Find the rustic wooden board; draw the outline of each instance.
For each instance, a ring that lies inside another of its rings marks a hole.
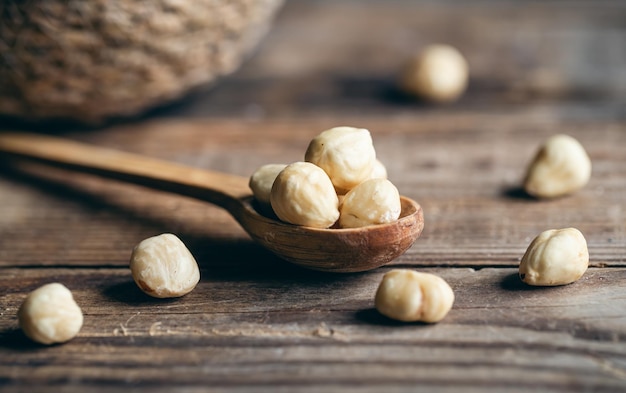
[[[532,238],[545,229],[575,226],[587,236],[593,265],[623,266],[625,262],[626,222],[624,210],[626,153],[626,127],[619,122],[546,120],[541,115],[523,114],[498,115],[461,113],[444,117],[405,117],[401,119],[342,119],[336,124],[352,124],[367,127],[372,131],[379,158],[387,165],[390,177],[402,193],[419,201],[425,210],[426,223],[423,235],[398,263],[424,265],[516,265]],[[0,265],[126,265],[131,248],[144,237],[164,232],[174,232],[186,240],[198,254],[216,255],[216,259],[233,259],[221,240],[254,249],[247,236],[226,213],[205,203],[94,178],[44,170],[27,178],[18,169],[4,168],[7,177],[0,179],[7,195],[1,206]],[[170,120],[108,129],[87,134],[72,134],[68,137],[193,165],[246,176],[264,163],[301,161],[308,142],[315,134],[333,125],[330,121],[272,121],[200,120],[193,122]],[[593,161],[593,175],[590,184],[580,192],[569,197],[550,201],[538,201],[525,197],[519,188],[526,167],[541,142],[550,135],[563,132],[575,136],[585,145]],[[37,247],[30,247],[29,239],[37,238]]]
[[[258,249],[226,213],[199,202],[98,179],[31,168],[32,178],[18,170],[2,180],[8,201],[1,207],[3,215],[0,335],[3,364],[0,379],[8,391],[46,391],[46,386],[62,387],[67,391],[134,386],[165,391],[178,386],[194,392],[210,385],[218,390],[283,391],[347,390],[359,386],[366,391],[409,391],[416,385],[445,390],[494,391],[568,390],[614,391],[626,388],[625,306],[624,233],[624,172],[612,170],[625,162],[621,151],[626,135],[620,125],[597,122],[570,128],[587,147],[596,167],[591,185],[574,196],[546,203],[525,198],[515,191],[525,163],[539,139],[569,125],[561,121],[544,125],[510,115],[522,124],[502,122],[495,131],[486,126],[492,116],[474,116],[475,125],[457,131],[455,118],[438,121],[440,129],[430,130],[428,122],[406,120],[395,122],[369,120],[380,153],[401,190],[421,201],[427,214],[427,229],[412,249],[393,264],[400,267],[449,266],[433,270],[451,283],[457,298],[453,311],[440,325],[398,324],[384,320],[372,308],[373,291],[385,269],[357,275],[327,275],[298,269]],[[208,121],[148,123],[132,130],[121,128],[71,137],[197,165],[243,174],[271,158],[261,152],[274,150],[294,159],[308,138],[324,126],[311,121],[299,134],[288,131],[297,125],[289,122],[255,122],[267,135],[249,131],[250,123]],[[191,295],[176,301],[154,301],[143,296],[134,285],[126,268],[131,247],[141,238],[164,231],[179,233],[202,265],[202,281]],[[531,289],[518,282],[515,266],[532,236],[544,228],[577,225],[587,234],[593,265],[613,267],[591,269],[579,283],[561,288]],[[16,329],[15,311],[27,292],[53,279],[70,285],[85,313],[85,325],[76,341],[49,349],[31,345]],[[218,158],[220,146],[236,153]],[[166,129],[178,129],[177,139],[169,139]],[[258,149],[269,134],[274,143]],[[192,141],[206,141],[207,147],[190,146]],[[163,150],[159,137],[171,150]],[[484,267],[477,271],[463,266]],[[412,153],[422,147],[424,154]]]
[[[191,390],[235,386],[270,391],[274,389],[301,390],[362,386],[363,391],[407,390],[414,386],[434,388],[504,391],[527,391],[572,388],[593,391],[617,391],[626,387],[624,364],[626,360],[626,291],[622,284],[626,277],[626,268],[591,269],[579,282],[565,287],[534,289],[521,284],[514,269],[421,269],[444,277],[456,292],[456,303],[447,318],[437,325],[399,324],[379,316],[373,308],[373,295],[384,269],[357,275],[327,275],[295,269],[272,269],[249,260],[247,267],[202,268],[202,281],[191,295],[175,300],[153,300],[142,294],[135,286],[127,269],[4,269],[0,284],[5,304],[0,322],[1,342],[0,381],[7,381],[6,391],[36,390],[49,384],[65,387],[65,391],[84,391],[96,387],[114,387],[128,384],[165,391],[183,386]],[[85,324],[79,336],[68,344],[46,348],[30,344],[16,330],[15,311],[27,291],[53,279],[67,283],[85,314]]]
[[[309,140],[322,130],[339,124],[370,128],[378,154],[400,192],[421,202],[427,219],[423,235],[410,250],[387,267],[361,274],[335,275],[301,270],[260,249],[226,212],[207,203],[85,175],[0,160],[0,392],[82,392],[86,391],[187,392],[223,391],[246,392],[407,392],[419,390],[443,392],[562,392],[579,391],[614,392],[626,390],[626,56],[626,8],[621,1],[558,2],[290,0],[256,55],[240,70],[210,90],[196,92],[185,99],[141,117],[95,129],[63,124],[25,125],[10,119],[0,119],[0,129],[31,128],[77,140],[245,176],[264,163],[301,161]],[[182,237],[201,265],[202,278],[196,290],[184,298],[166,301],[147,298],[134,285],[127,267],[131,249],[139,240],[165,231]],[[373,293],[383,273],[394,267],[416,268],[443,276],[457,295],[452,312],[438,325],[402,324],[386,320],[373,309]],[[466,53],[472,72],[469,92],[457,103],[447,106],[425,105],[399,93],[394,84],[400,65],[417,50],[430,42],[448,42]],[[554,133],[568,133],[581,141],[594,162],[592,180],[582,191],[568,197],[545,202],[527,198],[519,188],[526,166],[540,143]],[[558,288],[529,288],[517,279],[517,265],[531,239],[544,229],[577,226],[587,237],[592,266],[579,282]],[[64,345],[43,347],[32,344],[17,330],[16,311],[29,291],[49,281],[59,281],[71,288],[86,317],[79,337]]]

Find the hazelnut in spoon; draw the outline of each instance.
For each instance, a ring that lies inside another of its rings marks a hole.
[[[331,272],[356,272],[369,270],[385,265],[405,252],[421,234],[424,224],[422,209],[418,203],[401,195],[401,217],[393,223],[346,229],[319,229],[289,224],[264,216],[257,212],[247,178],[239,176],[190,167],[179,164],[49,136],[34,134],[0,132],[0,151],[8,156],[31,159],[59,167],[72,169],[195,198],[215,204],[227,210],[256,242],[283,259],[305,268]]]

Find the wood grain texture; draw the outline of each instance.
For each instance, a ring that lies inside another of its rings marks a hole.
[[[351,387],[358,383],[366,392],[384,389],[410,390],[412,386],[453,389],[468,386],[469,391],[489,390],[499,391],[514,387],[516,391],[571,387],[594,391],[614,391],[625,388],[626,291],[621,284],[626,277],[626,269],[591,269],[582,280],[570,286],[540,289],[527,287],[518,280],[515,269],[421,269],[441,276],[449,282],[458,297],[447,319],[436,325],[394,323],[373,311],[373,294],[385,269],[352,276],[323,275],[294,268],[273,270],[252,260],[245,268],[202,268],[202,279],[196,290],[183,298],[165,301],[149,298],[136,288],[127,269],[3,269],[1,284],[5,304],[0,326],[2,349],[0,380],[9,381],[8,391],[43,388],[48,382],[74,392],[129,384],[164,390],[177,388],[228,387],[300,390],[308,385],[321,389]],[[15,310],[28,291],[53,278],[64,282],[71,288],[85,315],[85,324],[79,336],[68,344],[46,348],[30,344],[16,330]]]
[[[626,143],[626,126],[616,121],[570,122],[566,120],[547,120],[539,116],[467,114],[451,114],[445,118],[362,119],[357,124],[371,129],[379,158],[387,165],[390,177],[402,193],[416,200],[423,206],[426,221],[423,235],[398,262],[404,264],[429,265],[516,265],[532,238],[545,229],[573,226],[579,228],[588,239],[592,266],[623,266],[625,262],[626,222],[624,207],[626,155],[622,148]],[[31,179],[6,166],[4,171],[14,179],[2,179],[9,191],[0,213],[4,217],[0,239],[0,265],[38,264],[57,265],[126,265],[128,252],[141,239],[158,232],[173,231],[193,244],[206,240],[207,247],[199,246],[199,254],[208,253],[215,242],[224,238],[240,243],[249,243],[247,236],[227,214],[212,205],[90,177],[38,170],[39,175]],[[320,121],[295,122],[279,120],[275,121],[200,120],[193,122],[172,120],[146,123],[139,126],[114,128],[72,137],[199,167],[205,167],[244,176],[265,163],[300,161],[310,138],[333,124]],[[582,191],[566,198],[544,201],[527,198],[519,189],[526,167],[541,142],[550,135],[561,132],[572,135],[583,143],[593,162],[592,180]],[[38,248],[24,247],[23,237],[38,237]],[[170,129],[177,129],[176,138],[167,135]],[[55,207],[41,206],[41,200]],[[301,132],[290,132],[300,126]],[[55,252],[61,246],[64,253]]]
[[[0,157],[0,391],[5,392],[235,392],[460,392],[617,392],[626,390],[626,90],[626,8],[621,1],[561,1],[557,2],[290,0],[257,54],[241,70],[210,90],[144,116],[93,130],[58,124],[28,126],[0,118],[0,129],[32,128],[76,140],[202,168],[248,177],[261,164],[302,160],[308,141],[322,130],[342,124],[370,128],[378,155],[401,193],[418,201],[425,211],[425,229],[418,242],[389,266],[366,273],[342,275],[306,271],[280,260],[254,243],[227,212],[205,202],[61,170],[14,164]],[[413,268],[441,275],[453,288],[457,299],[449,315],[439,325],[401,324],[386,320],[373,310],[373,294],[382,274],[394,267]],[[202,278],[196,290],[181,299],[161,301],[145,297],[133,283],[127,266],[132,247],[144,238],[165,232],[177,233],[200,263]],[[397,71],[407,57],[430,42],[449,42],[467,55],[472,72],[469,91],[460,101],[448,106],[424,105],[399,94],[393,85]],[[557,132],[572,135],[586,147],[594,166],[590,184],[572,196],[548,201],[532,200],[519,191],[525,168],[542,141]],[[547,228],[578,227],[587,238],[592,266],[578,283],[556,288],[529,288],[517,278],[517,265],[532,238]],[[49,281],[61,281],[72,290],[86,317],[79,336],[63,346],[41,347],[28,342],[17,329],[16,311],[28,292]]]
[[[399,217],[391,223],[355,228],[315,228],[293,225],[281,221],[272,213],[266,216],[262,209],[257,209],[246,177],[212,171],[112,149],[103,148],[92,144],[80,143],[73,140],[23,132],[0,132],[0,153],[6,154],[6,161],[20,165],[22,161],[33,162],[56,168],[95,175],[181,196],[192,198],[224,208],[258,244],[283,259],[313,270],[344,273],[360,272],[380,267],[395,259],[411,247],[424,228],[423,211],[418,203],[404,196],[399,199],[401,209]]]

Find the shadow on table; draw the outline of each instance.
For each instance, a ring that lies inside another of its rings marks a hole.
[[[11,328],[1,331],[0,332],[0,348],[15,350],[37,350],[46,347],[45,345],[36,343],[25,336],[21,329],[16,327],[17,328]]]
[[[503,189],[501,195],[504,197],[509,199],[533,201],[537,199],[532,196],[525,191],[523,187],[519,186],[514,186],[516,187],[511,187]]]
[[[363,322],[369,325],[386,326],[409,326],[413,327],[420,326],[429,326],[433,324],[422,322],[406,322],[394,320],[385,316],[381,314],[374,308],[369,308],[367,309],[363,309],[356,312],[355,317],[358,321]]]
[[[133,306],[149,304],[166,304],[175,302],[177,298],[154,298],[142,292],[129,275],[129,279],[126,281],[114,283],[108,286],[104,287],[103,292],[104,296],[116,302],[122,303]]]
[[[533,292],[544,291],[554,291],[555,289],[562,288],[562,286],[532,286],[525,283],[521,280],[517,272],[511,274],[504,277],[500,284],[501,288],[508,291],[524,291],[528,292],[535,291]]]

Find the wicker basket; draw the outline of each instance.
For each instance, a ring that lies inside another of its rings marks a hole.
[[[112,117],[133,115],[172,100],[199,86],[207,85],[221,75],[234,71],[267,30],[282,0],[8,0],[0,3],[0,113],[30,119],[61,118],[93,123]]]

